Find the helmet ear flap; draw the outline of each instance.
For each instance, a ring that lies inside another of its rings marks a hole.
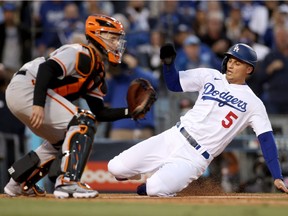
[[[227,63],[229,59],[230,58],[226,55],[223,59],[222,61],[221,68],[221,73],[225,74],[227,69]]]

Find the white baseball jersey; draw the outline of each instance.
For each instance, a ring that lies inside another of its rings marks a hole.
[[[267,115],[263,104],[255,95],[247,85],[228,84],[225,76],[216,70],[203,68],[179,71],[180,83],[184,92],[199,92],[198,98],[193,108],[180,118],[181,123],[159,134],[141,142],[124,151],[110,161],[108,165],[109,171],[118,178],[129,178],[142,173],[154,173],[146,180],[146,189],[148,195],[167,196],[174,196],[178,192],[182,190],[194,180],[197,180],[205,171],[213,159],[220,154],[235,136],[247,126],[251,126],[257,135],[272,130],[270,122]],[[193,146],[183,133],[183,128],[197,141],[198,145]]]
[[[267,115],[266,110],[262,102],[253,92],[248,85],[229,84],[225,77],[225,74],[221,74],[217,70],[205,68],[201,68],[184,71],[179,72],[181,86],[184,92],[193,92],[198,91],[199,95],[193,109],[189,110],[185,115],[181,117],[181,125],[185,127],[185,128],[202,147],[215,157],[220,154],[236,135],[248,126],[252,127],[257,136],[262,133],[269,131],[272,131],[271,125]]]

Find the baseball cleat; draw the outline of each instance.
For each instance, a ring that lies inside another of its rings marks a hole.
[[[21,184],[17,183],[13,181],[12,183],[11,181],[5,186],[4,191],[4,193],[11,197],[24,196],[29,196],[33,197],[38,196],[42,196],[40,197],[46,196],[46,191],[38,185],[36,184],[29,189],[28,190],[24,190]]]
[[[143,183],[137,187],[137,191],[136,191],[138,195],[143,196],[147,196],[146,183]]]
[[[54,191],[54,193],[53,193],[56,198],[64,199],[65,198],[93,198],[99,195],[98,191],[94,190],[88,185],[84,183],[78,182],[70,182],[65,184],[57,186]]]

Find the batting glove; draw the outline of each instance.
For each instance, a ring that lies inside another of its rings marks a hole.
[[[168,43],[164,45],[163,45],[160,50],[160,58],[164,64],[165,64],[169,65],[173,63],[177,53],[176,52],[175,48],[174,48],[173,44],[169,43]]]

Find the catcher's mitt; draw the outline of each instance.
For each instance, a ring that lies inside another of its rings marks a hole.
[[[138,79],[133,80],[130,85],[127,92],[127,98],[126,98],[128,106],[129,113],[134,120],[141,119],[145,117],[145,115],[150,109],[153,104],[156,100],[156,92],[149,81],[145,79],[141,78],[136,78]]]

